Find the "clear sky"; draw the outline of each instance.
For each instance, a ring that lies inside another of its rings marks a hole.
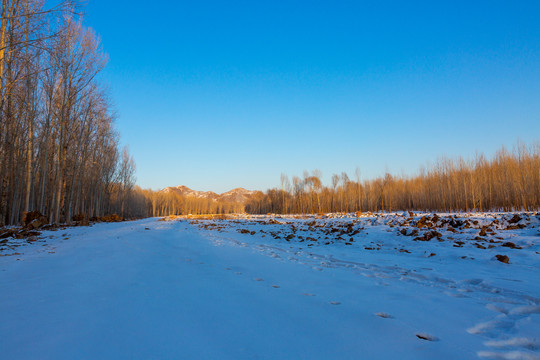
[[[118,116],[117,124],[123,144],[128,144],[137,164],[137,182],[141,187],[154,189],[183,184],[195,189],[223,192],[235,187],[264,190],[280,185],[280,174],[301,175],[304,170],[320,169],[327,185],[332,174],[346,171],[353,178],[355,168],[360,167],[363,178],[373,178],[387,172],[413,174],[419,167],[443,155],[472,157],[477,150],[491,156],[502,144],[511,147],[519,139],[528,143],[540,138],[540,1],[274,1],[192,1],[88,0],[85,23],[100,33],[104,50],[109,54],[110,61],[102,76],[109,86]]]

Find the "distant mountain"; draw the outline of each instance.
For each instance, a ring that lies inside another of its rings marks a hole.
[[[172,187],[168,187],[160,191],[167,193],[171,192],[176,193],[183,196],[191,196],[199,198],[205,198],[217,200],[219,197],[219,195],[215,193],[210,191],[206,192],[204,192],[193,190],[185,186],[181,185],[180,186]]]
[[[243,188],[237,188],[221,194],[219,197],[220,200],[231,202],[235,202],[244,203],[248,201],[251,197],[257,193],[257,191],[253,191],[247,190]]]
[[[198,198],[204,198],[211,199],[215,201],[234,202],[240,203],[244,204],[254,195],[259,191],[253,191],[247,190],[243,188],[237,188],[221,194],[209,191],[205,192],[193,190],[183,185],[173,187],[168,187],[160,191],[166,193],[172,192],[176,193],[182,196],[190,196]]]

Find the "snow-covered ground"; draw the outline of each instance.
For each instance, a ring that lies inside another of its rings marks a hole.
[[[240,217],[230,220],[177,218],[166,222],[155,219],[45,231],[34,241],[9,239],[0,243],[0,359],[491,359],[540,359],[540,218],[536,213],[515,217],[511,214],[440,215],[436,217],[404,214],[353,216],[307,217]],[[508,255],[509,264],[498,261],[496,255]]]

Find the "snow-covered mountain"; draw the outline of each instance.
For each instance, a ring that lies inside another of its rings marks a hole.
[[[227,192],[220,194],[210,191],[205,191],[207,192],[193,190],[183,185],[173,187],[168,187],[160,191],[167,193],[172,192],[184,196],[190,196],[200,198],[204,198],[211,199],[216,201],[237,202],[244,203],[250,199],[258,191],[253,191],[247,190],[243,188],[236,188]]]

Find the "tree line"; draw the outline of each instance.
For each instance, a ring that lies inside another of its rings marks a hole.
[[[129,197],[129,206],[132,216],[146,217],[151,216],[246,213],[257,214],[310,214],[334,212],[402,211],[409,210],[436,212],[457,212],[535,210],[540,209],[540,142],[530,146],[518,142],[511,151],[503,147],[490,159],[479,153],[471,160],[442,158],[432,165],[425,167],[413,176],[396,176],[388,173],[378,178],[362,181],[358,169],[353,180],[346,173],[334,174],[331,178],[331,185],[323,185],[321,172],[317,170],[310,173],[305,171],[302,177],[281,175],[281,187],[262,192],[255,192],[246,203],[221,201],[182,195],[172,192],[146,190],[136,187]]]
[[[137,212],[128,208],[130,194],[134,184],[135,164],[127,149],[119,150],[119,136],[114,126],[114,116],[105,86],[97,77],[107,63],[107,57],[101,48],[99,39],[93,31],[83,25],[80,5],[72,1],[61,1],[49,9],[43,0],[2,0],[0,32],[0,224],[17,224],[26,212],[37,211],[47,216],[51,223],[71,222],[74,216],[90,218],[110,213],[124,213]]]
[[[246,204],[245,212],[258,214],[273,213],[306,213],[388,211],[410,210],[431,211],[464,211],[468,212],[491,211],[536,210],[540,209],[540,142],[529,146],[520,142],[510,151],[503,147],[489,160],[482,154],[477,154],[473,160],[440,158],[434,165],[422,169],[415,176],[394,176],[388,173],[376,179],[361,181],[359,170],[354,181],[346,173],[332,175],[332,186],[323,186],[320,171],[304,172],[303,177],[294,176],[291,181],[285,174],[281,178],[282,186],[257,195]]]
[[[130,196],[130,202],[133,215],[140,217],[157,217],[173,215],[180,215],[223,214],[243,213],[245,210],[244,203],[216,200],[209,198],[201,198],[193,196],[186,196],[173,192],[156,191],[135,187]]]

